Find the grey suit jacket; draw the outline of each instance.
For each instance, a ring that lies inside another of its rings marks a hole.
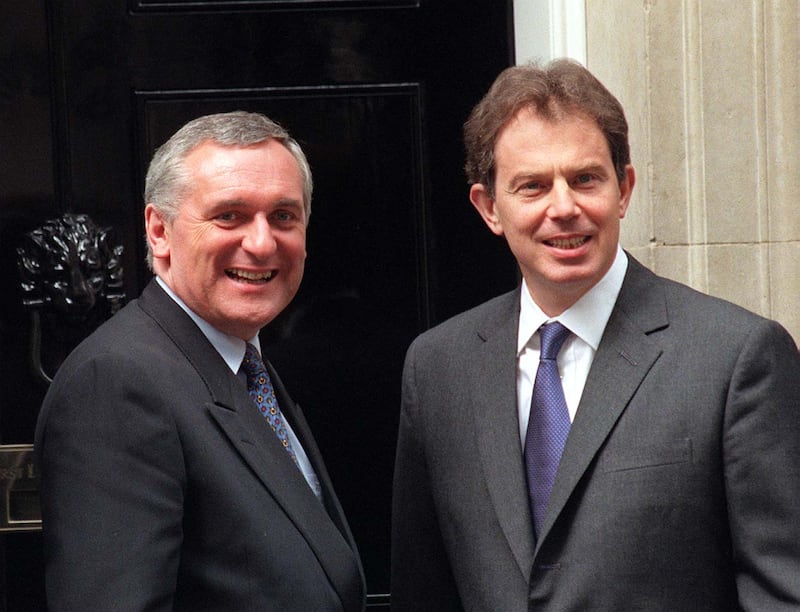
[[[392,573],[393,610],[463,610],[489,612],[620,610],[762,611],[800,609],[800,359],[792,339],[778,324],[650,273],[631,257],[625,281],[593,362],[561,462],[539,542],[534,542],[517,418],[515,368],[519,289],[459,316],[422,335],[410,347],[406,360],[394,490]]]
[[[44,402],[37,427],[35,444],[40,466],[48,605],[51,611],[99,610],[334,611],[358,612],[364,608],[365,589],[362,569],[353,539],[308,425],[272,369],[271,373],[281,409],[299,437],[320,480],[325,501],[317,499],[299,471],[253,405],[245,388],[189,317],[153,281],[144,292],[80,345],[60,368]]]

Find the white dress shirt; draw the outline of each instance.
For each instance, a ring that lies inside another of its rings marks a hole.
[[[246,386],[246,377],[240,369],[246,350],[246,341],[224,333],[216,329],[195,313],[169,288],[163,280],[156,276],[156,280],[165,291],[194,321],[234,374],[240,377]],[[309,485],[317,497],[321,499],[322,492],[319,480],[300,442],[287,419],[283,417],[284,424],[292,447],[295,452],[298,466]],[[255,337],[249,340],[261,354],[260,342],[257,334]],[[258,409],[254,405],[254,410]]]
[[[574,419],[593,359],[621,288],[629,261],[619,245],[614,262],[602,279],[566,311],[554,318],[550,318],[534,303],[524,279],[522,284],[517,353],[517,401],[521,442],[524,449],[527,431],[533,386],[539,363],[540,349],[539,327],[545,323],[557,320],[572,332],[562,346],[557,361],[571,422]]]

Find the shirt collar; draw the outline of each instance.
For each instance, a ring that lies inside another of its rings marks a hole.
[[[174,293],[166,283],[160,277],[156,276],[156,280],[169,297],[179,305],[195,323],[235,375],[238,371],[245,354],[246,346],[245,341],[237,337],[221,332],[203,319],[187,306],[183,300]],[[261,352],[259,339],[257,335],[248,342],[254,345]]]
[[[629,262],[622,248],[618,245],[617,252],[612,265],[602,279],[574,304],[555,319],[562,323],[596,351],[622,286]],[[521,306],[518,333],[517,355],[521,354],[540,326],[551,319],[538,306],[532,298],[523,278],[521,293]]]

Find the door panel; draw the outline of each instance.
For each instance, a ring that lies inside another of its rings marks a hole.
[[[111,227],[123,250],[125,292],[135,298],[150,276],[145,269],[141,194],[145,169],[154,149],[190,117],[239,108],[263,112],[286,126],[308,154],[315,180],[305,279],[295,302],[262,333],[265,351],[309,419],[349,518],[365,564],[371,606],[382,607],[388,600],[390,491],[402,363],[406,347],[418,332],[516,284],[516,269],[501,240],[490,235],[468,202],[460,130],[468,111],[511,58],[510,3],[493,0],[412,2],[408,0],[133,0],[126,4],[101,0],[33,0],[0,8],[0,156],[14,171],[14,181],[0,181],[0,280],[3,286],[0,444],[30,443],[44,386],[37,383],[28,366],[29,314],[21,307],[14,249],[25,232],[66,211],[88,213],[98,225]],[[6,610],[43,610],[39,533],[0,535]],[[44,337],[43,351],[53,353],[52,340]]]

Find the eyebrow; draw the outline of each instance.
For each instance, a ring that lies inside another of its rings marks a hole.
[[[257,206],[241,198],[222,199],[211,206],[212,211],[230,208],[253,208]],[[279,198],[272,203],[272,207],[297,207],[303,209],[304,207],[302,200],[295,198]]]
[[[282,198],[276,201],[276,206],[295,206],[300,208],[304,208],[303,201],[295,198]]]

